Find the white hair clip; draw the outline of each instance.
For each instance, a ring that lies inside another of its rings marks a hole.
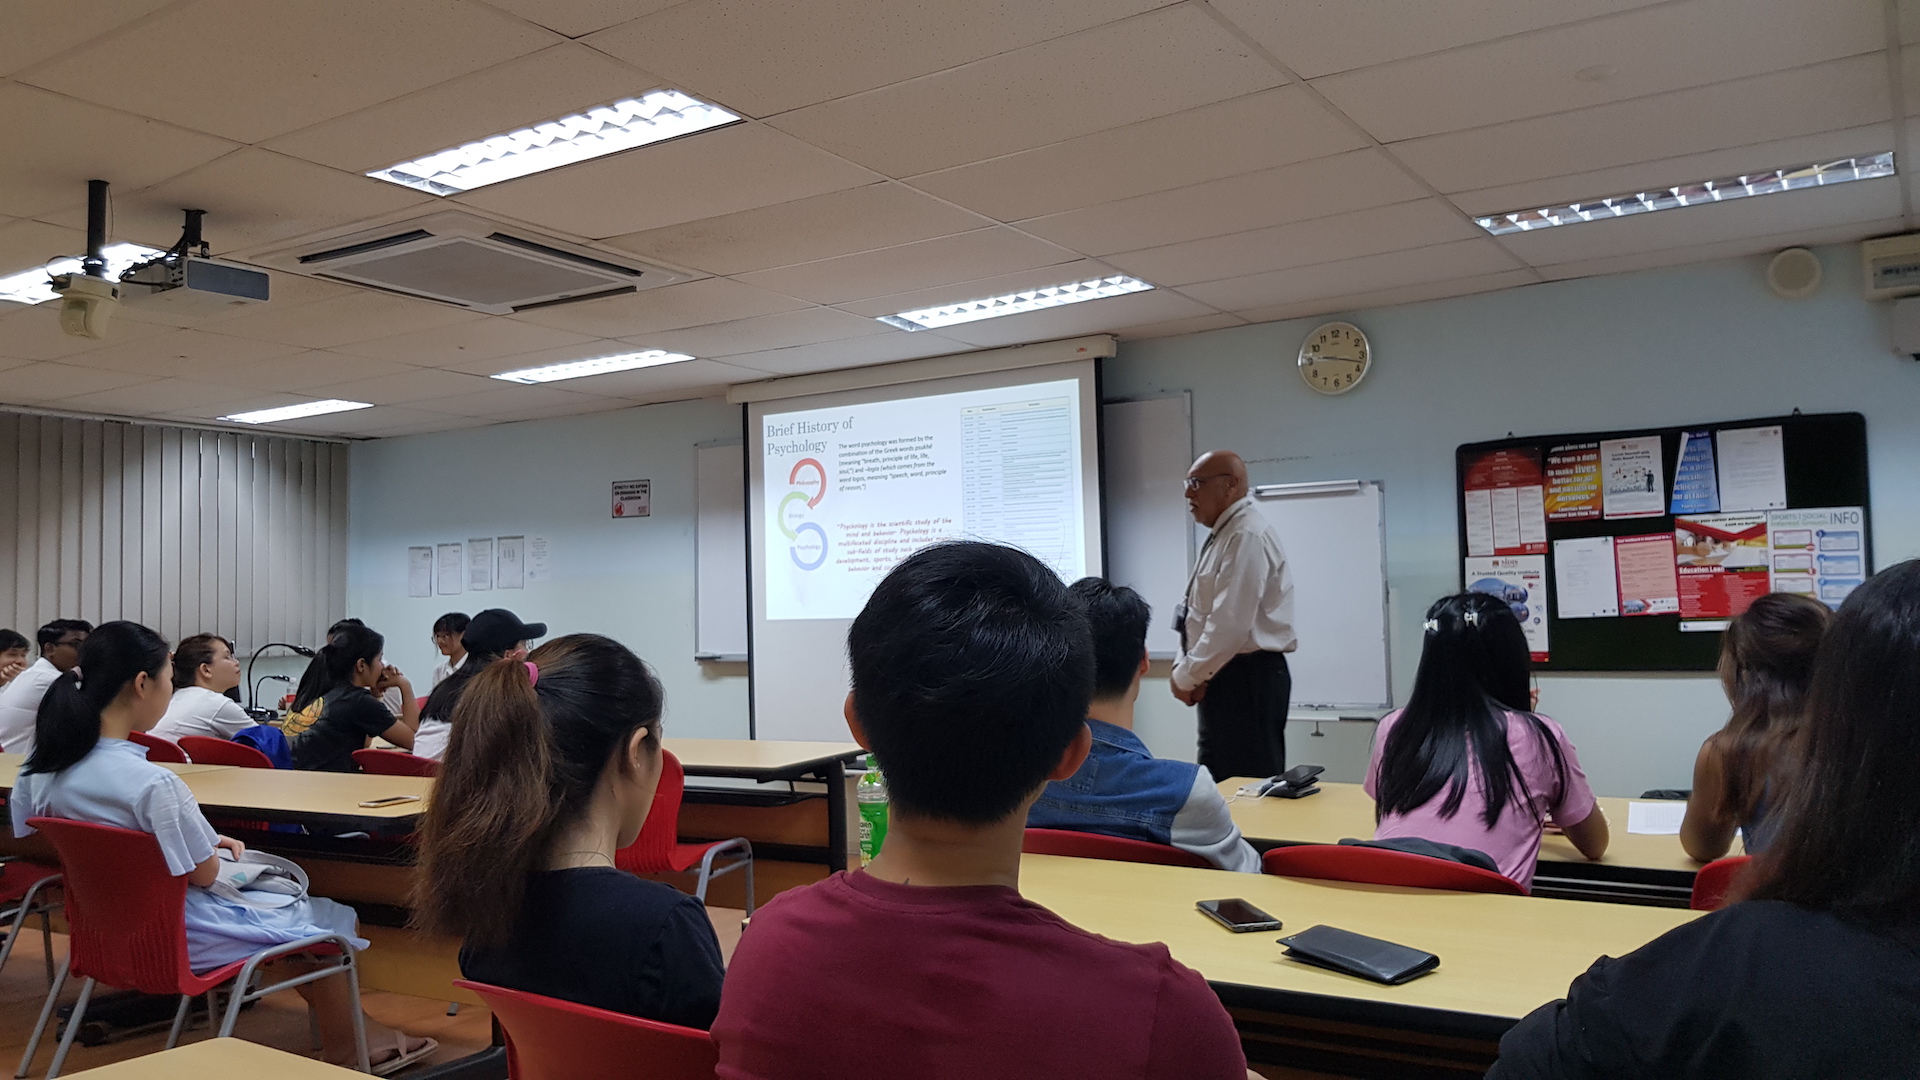
[[[1439,630],[1439,623],[1437,618],[1428,618],[1423,624],[1424,631],[1428,634],[1437,634]]]
[[[1480,621],[1480,612],[1476,609],[1470,608],[1463,613],[1463,620],[1466,624],[1478,628]]]

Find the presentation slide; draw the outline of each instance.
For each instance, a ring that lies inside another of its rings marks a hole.
[[[907,556],[930,543],[957,538],[987,539],[1027,550],[1069,582],[1086,574],[1080,446],[1079,384],[1075,379],[766,415],[762,420],[764,537],[767,560],[765,590],[767,620],[852,619],[885,573]]]

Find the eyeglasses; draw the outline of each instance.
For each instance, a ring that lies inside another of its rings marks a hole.
[[[1202,477],[1185,477],[1184,486],[1185,490],[1190,492],[1199,490],[1204,484],[1210,481],[1220,479],[1231,479],[1231,474],[1216,474]]]

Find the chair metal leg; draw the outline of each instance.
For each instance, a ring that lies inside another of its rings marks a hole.
[[[193,999],[190,995],[182,995],[166,1044],[164,1049],[172,1049],[177,1045],[183,1031]]]
[[[228,987],[228,1002],[220,1028],[216,1037],[222,1038],[231,1037],[235,1025],[242,1006],[247,998],[247,992],[253,980],[253,970],[247,968]]]
[[[357,958],[349,949],[343,956],[343,965],[346,969],[350,990],[350,1003],[355,1040],[358,1071],[371,1074],[370,1056],[365,1025],[365,1017],[361,1002]]]
[[[745,914],[747,918],[751,918],[754,912],[756,904],[756,897],[754,879],[754,865],[750,852],[745,865]]]
[[[82,1023],[86,1009],[97,980],[89,976],[83,983],[79,996],[74,1006],[47,1074],[47,1080],[57,1080],[67,1055]]]
[[[16,1080],[22,1080],[29,1075],[31,1065],[41,1039],[57,1005],[58,998],[69,973],[70,958],[60,964],[55,981],[49,992],[15,1075]]]
[[[49,986],[53,984],[55,972],[55,965],[52,945],[50,911],[43,907],[40,914],[41,926],[43,938],[44,960]]]

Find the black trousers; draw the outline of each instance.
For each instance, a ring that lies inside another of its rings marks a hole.
[[[1199,762],[1218,781],[1234,776],[1265,777],[1286,771],[1285,730],[1290,703],[1291,677],[1285,653],[1253,652],[1236,656],[1207,683],[1205,696],[1199,703]]]

